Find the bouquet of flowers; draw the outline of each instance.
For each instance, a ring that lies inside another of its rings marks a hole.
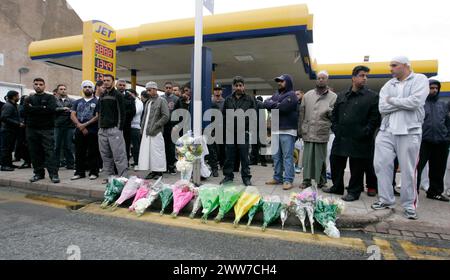
[[[209,214],[215,210],[219,205],[219,191],[220,185],[207,184],[203,185],[202,185],[199,189],[199,195],[201,202],[203,210],[202,211],[203,215],[202,218],[202,222],[205,224]]]
[[[335,224],[339,214],[343,212],[345,205],[343,201],[339,199],[329,198],[318,198],[314,212],[314,217],[318,223],[319,223],[325,228],[324,233],[333,238],[340,238],[340,233]]]
[[[160,177],[153,185],[148,188],[146,194],[144,190],[145,196],[136,201],[135,205],[134,210],[138,216],[142,216],[148,207],[153,204],[154,201],[159,197],[159,193],[160,193],[163,187],[163,185],[161,181],[163,177]]]
[[[104,195],[104,200],[101,205],[101,209],[105,209],[119,197],[124,187],[127,180],[126,178],[117,178],[113,176],[110,176],[108,180],[108,184],[106,185],[106,189]]]
[[[129,211],[135,211],[136,203],[138,201],[142,198],[146,198],[149,191],[149,187],[150,181],[143,181],[136,193],[132,204],[129,208]]]
[[[265,231],[268,225],[269,225],[274,221],[280,217],[282,207],[282,203],[280,197],[278,196],[270,196],[266,199],[264,199],[263,207],[263,213],[264,217],[262,230]]]
[[[116,201],[111,207],[111,210],[114,211],[116,210],[118,206],[122,205],[125,201],[135,196],[137,191],[139,187],[143,182],[143,180],[135,176],[131,176],[125,185],[120,196]]]
[[[282,230],[284,230],[284,226],[292,210],[291,207],[292,209],[291,199],[289,198],[283,197],[283,201],[281,211],[280,213],[280,217],[282,225]]]
[[[241,196],[236,204],[235,203],[234,209],[235,215],[234,226],[237,227],[241,218],[254,206],[257,205],[261,198],[261,196],[259,193],[258,189],[254,187],[247,187],[244,192]]]
[[[159,191],[159,196],[161,200],[162,206],[162,208],[160,212],[160,215],[164,215],[164,211],[173,199],[173,191],[172,186],[168,185],[164,185],[160,192]]]
[[[193,219],[200,208],[201,206],[201,200],[199,194],[199,189],[198,187],[194,187],[192,191],[193,191],[195,199],[194,202],[193,209],[190,215],[188,216],[192,219]]]
[[[302,225],[303,231],[306,232],[305,221],[307,216],[310,223],[311,229],[311,233],[314,234],[314,209],[317,197],[317,193],[310,188],[303,190],[300,194],[291,194],[291,207],[296,216],[298,217]]]
[[[181,172],[181,180],[187,180],[189,181],[192,175],[193,166],[193,162],[196,158],[200,158],[202,155],[202,138],[198,136],[198,139],[193,137],[192,131],[189,132],[178,139],[176,143],[176,147],[178,162],[176,163],[176,167],[179,172]]]
[[[173,209],[172,216],[175,218],[184,207],[193,199],[195,195],[194,190],[195,186],[191,183],[189,181],[183,180],[179,180],[181,181],[176,182],[173,187]]]
[[[262,198],[260,198],[257,204],[253,205],[250,209],[248,213],[248,218],[247,227],[249,227],[250,226],[252,221],[254,217],[258,211],[262,210],[262,208],[264,204],[264,202]]]
[[[219,193],[219,212],[215,219],[216,224],[217,223],[221,221],[225,215],[225,214],[229,212],[237,202],[241,196],[245,188],[244,186],[238,186],[227,184],[228,185],[221,186]]]

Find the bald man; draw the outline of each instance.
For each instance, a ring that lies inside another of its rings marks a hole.
[[[374,167],[378,179],[379,201],[373,204],[372,208],[376,210],[395,208],[395,198],[392,186],[394,164],[394,160],[397,156],[400,165],[402,186],[401,191],[401,202],[404,209],[404,214],[407,219],[418,219],[416,211],[418,198],[416,182],[417,172],[416,167],[418,163],[422,132],[422,126],[425,114],[424,105],[429,92],[429,85],[427,77],[422,74],[413,73],[409,59],[403,56],[392,58],[390,65],[393,78],[384,85],[380,92],[379,108],[382,118],[380,130],[376,138],[374,161]]]

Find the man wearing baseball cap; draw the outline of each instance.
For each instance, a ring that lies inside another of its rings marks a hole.
[[[401,200],[405,217],[409,219],[418,219],[416,211],[418,199],[416,181],[417,172],[416,168],[418,161],[422,135],[422,126],[425,114],[424,105],[429,92],[429,83],[427,77],[422,74],[417,74],[412,71],[409,59],[403,55],[391,59],[390,67],[393,78],[384,85],[380,92],[379,109],[382,116],[382,122],[376,140],[374,160],[374,167],[378,179],[379,201],[373,204],[372,208],[376,210],[386,209],[395,207],[395,198],[392,186],[394,161],[397,156],[401,170]]]

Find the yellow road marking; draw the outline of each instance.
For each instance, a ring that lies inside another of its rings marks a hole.
[[[259,227],[250,227],[248,228],[244,225],[235,229],[231,223],[220,223],[218,224],[211,220],[206,224],[201,223],[199,219],[191,219],[187,217],[179,217],[175,219],[168,215],[161,216],[157,213],[147,212],[141,217],[137,217],[135,213],[129,212],[128,209],[120,208],[113,212],[106,210],[100,208],[98,204],[90,204],[79,210],[83,212],[92,214],[124,218],[146,222],[178,227],[214,232],[238,235],[242,236],[251,237],[274,239],[300,243],[308,243],[318,245],[329,245],[337,247],[342,247],[365,251],[366,247],[365,243],[359,238],[348,238],[342,237],[338,239],[333,239],[323,235],[316,235],[299,232],[278,230],[276,229],[269,229],[263,233]]]
[[[450,260],[450,249],[422,246],[416,245],[408,241],[398,240],[399,243],[407,255],[413,259],[434,260]]]
[[[376,245],[380,248],[385,260],[397,260],[397,258],[393,250],[389,241],[382,239],[377,238],[373,238],[375,245]]]
[[[46,206],[50,206],[56,208],[64,209],[68,207],[73,206],[80,205],[80,203],[75,202],[56,198],[48,197],[32,194],[13,193],[0,191],[0,197],[6,201],[0,201],[1,203],[12,202],[23,202],[37,205]]]

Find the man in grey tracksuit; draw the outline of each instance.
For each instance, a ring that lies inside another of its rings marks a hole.
[[[408,58],[401,56],[391,60],[390,67],[394,78],[387,82],[380,91],[379,109],[382,116],[382,121],[379,133],[376,138],[374,161],[374,167],[378,179],[379,195],[379,201],[372,205],[372,209],[379,210],[394,207],[395,201],[392,185],[394,162],[396,155],[401,169],[401,200],[405,216],[409,219],[417,219],[416,209],[418,200],[416,181],[417,172],[416,168],[418,163],[423,123],[425,114],[424,105],[429,92],[429,86],[427,77],[421,74],[417,74],[412,71]]]

